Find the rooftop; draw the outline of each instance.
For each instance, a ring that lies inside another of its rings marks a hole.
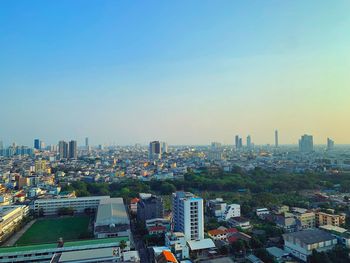
[[[129,219],[127,215],[123,200],[122,198],[111,198],[107,199],[102,199],[98,207],[98,210],[96,218],[95,226],[109,225],[114,224],[129,224]]]
[[[284,239],[289,238],[287,239],[291,238],[299,240],[303,243],[308,244],[312,244],[321,242],[335,239],[335,237],[329,233],[318,229],[314,229],[310,230],[305,230],[292,233],[284,234],[283,233],[283,237]]]
[[[192,240],[187,242],[188,244],[188,245],[192,251],[196,250],[200,250],[205,249],[214,248],[216,247],[212,239],[206,238],[207,239],[197,240]]]
[[[57,243],[50,243],[48,244],[44,244],[25,246],[0,247],[0,254],[5,253],[12,253],[25,252],[43,250],[49,249],[53,249],[57,248]],[[84,240],[78,241],[66,242],[64,243],[64,247],[86,246],[91,245],[95,245],[113,243],[118,243],[122,240],[128,241],[128,237],[114,237],[116,238],[95,239]]]

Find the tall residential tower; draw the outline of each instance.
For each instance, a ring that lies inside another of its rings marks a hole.
[[[200,240],[204,239],[204,218],[203,203],[203,199],[192,194],[187,192],[177,192],[172,195],[173,218],[174,230],[176,232],[183,232],[187,241],[192,240]]]

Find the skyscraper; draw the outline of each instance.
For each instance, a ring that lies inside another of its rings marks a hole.
[[[0,141],[0,150],[4,149],[3,148],[3,141]]]
[[[68,143],[64,141],[59,141],[59,146],[58,144],[59,150],[59,158],[62,159],[68,159]]]
[[[247,137],[247,148],[250,149],[251,149],[251,145],[252,147],[251,142],[251,137],[249,134]]]
[[[313,136],[311,135],[305,135],[307,134],[303,135],[299,141],[299,148],[300,152],[307,153],[312,152],[313,150]]]
[[[77,159],[77,141],[73,140],[72,139],[69,143],[69,159]]]
[[[161,159],[162,154],[161,143],[158,141],[151,141],[149,145],[149,159],[152,160],[157,159]]]
[[[191,193],[185,192],[177,192],[172,195],[173,218],[174,232],[183,232],[187,241],[192,240],[199,240],[204,239],[204,220],[203,203],[203,199],[195,196]]]
[[[34,142],[34,149],[40,150],[41,149],[40,144],[40,140],[39,139],[35,139]]]
[[[238,136],[240,135],[236,135],[235,138],[235,146],[236,150],[241,149],[243,145],[242,140],[243,139]]]
[[[221,143],[217,142],[212,142],[209,150],[208,155],[209,160],[216,161],[222,160],[223,158],[223,149]]]
[[[161,147],[162,153],[165,154],[163,153],[168,153],[168,144],[165,142],[160,143],[162,144]]]
[[[279,145],[278,130],[275,130],[275,146],[277,149]]]
[[[85,145],[86,149],[89,149],[89,139],[87,136],[85,139]]]
[[[334,141],[332,139],[328,138],[327,139],[327,149],[328,151],[333,150],[334,146]]]

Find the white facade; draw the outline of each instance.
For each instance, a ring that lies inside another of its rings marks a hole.
[[[256,209],[256,215],[259,216],[266,215],[270,214],[270,211],[266,208],[260,208]]]
[[[239,204],[232,204],[227,206],[222,216],[222,220],[226,221],[230,219],[230,218],[239,217],[241,216],[241,209]]]
[[[34,201],[33,207],[35,214],[39,214],[41,208],[44,216],[57,215],[59,208],[73,208],[76,213],[84,213],[85,209],[89,208],[93,209],[97,209],[102,199],[109,199],[109,196],[96,196],[92,197],[87,197],[69,198],[47,199],[38,199]]]
[[[203,199],[195,196],[191,193],[181,192],[177,192],[173,194],[173,215],[174,231],[184,233],[186,240],[199,240],[204,239],[204,218]]]
[[[180,232],[167,232],[165,236],[165,245],[170,248],[172,253],[179,259],[184,259],[189,258],[189,250],[184,234]]]

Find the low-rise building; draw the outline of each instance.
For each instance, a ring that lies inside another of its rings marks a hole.
[[[337,238],[339,244],[343,244],[345,247],[350,248],[350,231],[347,230],[347,229],[335,226],[329,225],[325,225],[318,227],[321,229],[328,232]]]
[[[124,241],[127,247],[126,246],[127,251],[130,246],[130,242],[128,237],[117,237],[113,238],[99,239],[82,240],[80,241],[64,242],[63,246],[60,246],[56,243],[25,246],[4,247],[0,248],[0,262],[3,263],[30,262],[34,263],[43,262],[58,262],[61,254],[68,252],[86,251],[88,250],[108,248],[113,252],[113,259],[118,262],[122,260],[122,251],[120,247],[120,242]]]
[[[208,200],[206,204],[208,214],[217,218],[222,218],[227,206],[227,203],[222,200],[224,199],[220,198],[215,198],[217,199]]]
[[[225,221],[227,221],[231,218],[241,217],[241,209],[239,204],[229,204],[231,205],[227,205],[225,210],[223,214],[221,219]]]
[[[96,218],[94,225],[94,233],[97,238],[117,237],[123,236],[130,237],[130,224],[128,216],[122,198],[109,198],[107,199],[102,199],[98,207]]]
[[[15,205],[11,206],[1,206],[0,209],[0,243],[2,242],[13,233],[18,225],[20,225],[21,221],[29,214],[29,207],[25,205]]]
[[[171,223],[169,219],[161,218],[156,218],[152,219],[146,220],[146,228],[149,232],[151,228],[157,227],[161,227],[165,229],[166,231],[170,231],[171,229]]]
[[[300,228],[303,230],[316,228],[316,222],[315,213],[313,212],[305,211],[301,211],[299,212],[295,212],[295,214],[299,222]]]
[[[236,218],[231,218],[228,222],[229,225],[234,228],[237,227],[239,227],[243,229],[250,229],[251,227],[249,219],[247,219],[242,217],[238,217]]]
[[[57,215],[61,208],[70,208],[74,209],[74,212],[79,213],[83,213],[87,210],[84,209],[91,209],[96,211],[99,205],[101,200],[111,198],[108,196],[94,196],[90,197],[86,197],[68,198],[44,199],[38,199],[34,201],[33,206],[34,213],[38,215],[48,216]]]
[[[292,255],[301,260],[307,262],[308,255],[311,255],[314,249],[319,252],[327,251],[332,249],[338,242],[336,238],[331,234],[321,230],[317,229],[311,230],[305,230],[287,234],[283,234],[284,244],[284,249]]]
[[[183,233],[179,232],[167,232],[165,236],[165,243],[166,247],[170,248],[171,251],[176,257],[177,258],[181,260],[184,259],[189,258],[189,249],[187,245],[185,236]]]
[[[338,226],[345,224],[346,215],[342,213],[343,214],[331,214],[323,212],[317,212],[315,215],[316,221],[316,225],[319,226],[327,225]]]
[[[263,216],[270,214],[270,211],[266,208],[257,208],[256,211],[256,215],[260,217]]]

